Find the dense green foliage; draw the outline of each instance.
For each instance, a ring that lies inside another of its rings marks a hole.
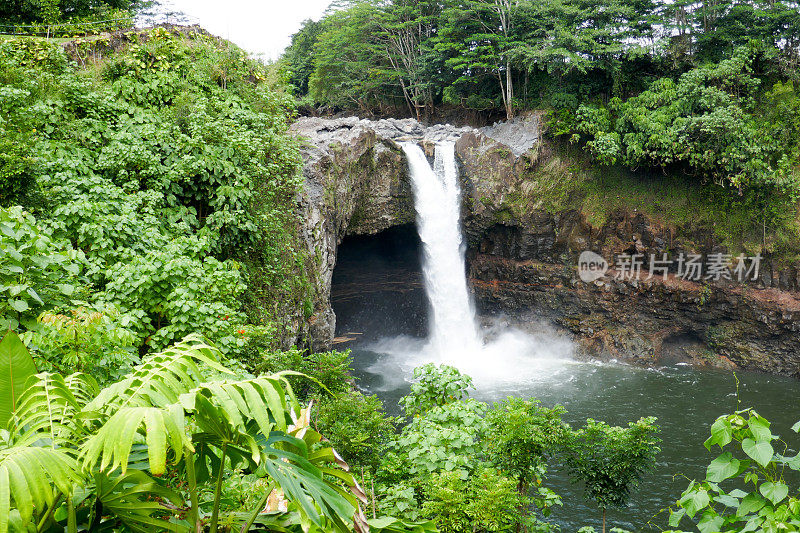
[[[299,184],[299,156],[294,141],[285,135],[289,101],[266,84],[264,67],[247,59],[241,50],[201,34],[183,35],[158,29],[144,34],[130,34],[121,50],[87,68],[78,68],[58,46],[36,41],[11,41],[0,44],[0,138],[13,149],[5,154],[0,189],[3,254],[0,258],[3,293],[0,309],[4,325],[32,327],[42,309],[81,307],[100,312],[110,307],[116,309],[125,328],[135,334],[137,349],[162,348],[190,333],[201,332],[227,352],[243,349],[249,338],[268,332],[273,343],[284,344],[297,333],[287,328],[307,297],[295,237],[294,213],[290,202]]]
[[[575,114],[573,141],[585,141],[586,148],[601,164],[621,163],[629,167],[664,167],[686,171],[697,181],[708,181],[737,190],[754,214],[766,224],[774,224],[794,217],[791,207],[800,196],[800,178],[796,170],[800,153],[797,134],[800,117],[800,100],[791,81],[785,84],[778,82],[767,91],[761,90],[762,82],[754,73],[765,68],[766,56],[758,47],[739,47],[732,56],[717,63],[692,69],[677,79],[663,78],[653,83],[649,89],[625,101],[615,98],[606,105],[580,105]]]
[[[557,108],[568,107],[570,101],[627,96],[638,93],[663,74],[678,75],[693,66],[730,57],[735,47],[757,41],[768,54],[773,76],[787,75],[798,66],[797,44],[800,39],[800,14],[797,3],[789,0],[774,2],[724,0],[714,1],[615,0],[611,2],[504,0],[396,0],[388,1],[357,0],[341,3],[320,22],[309,21],[295,36],[283,59],[301,96],[307,91],[319,104],[350,107],[362,104],[365,108],[387,106],[406,107],[412,114],[447,103],[475,109],[502,109],[510,116],[520,109],[550,104]]]
[[[358,485],[330,447],[318,446],[321,436],[308,427],[308,409],[301,410],[284,375],[238,376],[221,364],[222,353],[191,336],[173,347],[147,357],[121,380],[102,389],[86,374],[37,374],[19,396],[0,451],[0,532],[25,530],[28,524],[38,524],[38,531],[57,526],[74,532],[78,526],[93,530],[122,526],[129,530],[200,531],[205,523],[215,533],[222,521],[229,527],[244,523],[245,530],[258,517],[260,527],[280,526],[294,531],[302,524],[305,531],[350,531],[358,503]],[[229,517],[220,518],[223,484],[233,471],[244,471],[266,481],[252,491],[261,493],[259,502],[246,514],[234,508]],[[199,486],[210,481],[216,489],[207,505],[201,502]],[[286,507],[286,513],[261,514],[271,497]],[[5,358],[10,348],[6,343],[0,344],[0,358]]]
[[[416,369],[410,393],[399,402],[405,417],[388,417],[379,399],[356,391],[349,352],[309,353],[296,345],[310,306],[293,202],[301,179],[298,145],[286,132],[295,102],[282,88],[270,85],[268,71],[234,46],[197,31],[156,30],[122,35],[120,41],[78,41],[65,49],[39,40],[0,42],[0,329],[12,329],[0,344],[0,533],[10,530],[234,531],[413,531],[417,532],[552,531],[549,513],[566,502],[546,486],[548,470],[565,466],[599,508],[625,507],[632,487],[652,467],[658,450],[657,426],[647,417],[622,428],[591,420],[575,430],[563,421],[564,408],[512,397],[493,406],[468,397],[473,381],[453,367],[429,365]],[[695,5],[618,0],[613,3],[485,0],[404,1],[354,3],[302,28],[282,60],[300,104],[431,115],[442,105],[512,115],[525,107],[549,106],[553,133],[582,145],[599,164],[686,169],[692,178],[730,187],[771,221],[785,215],[785,198],[795,199],[800,100],[795,91],[796,5],[789,2]],[[797,525],[799,505],[782,476],[783,468],[798,469],[798,458],[776,454],[768,422],[752,411],[742,411],[716,421],[706,447],[719,446],[724,452],[710,464],[706,481],[692,483],[672,510],[670,526],[698,518],[700,531],[782,530]],[[49,18],[91,17],[104,12],[95,4],[37,2],[35,9],[65,9]],[[729,480],[752,485],[752,491],[720,488]],[[677,31],[677,39],[655,39],[657,30]],[[51,22],[38,10],[31,21]]]
[[[761,229],[761,248],[776,250],[766,242],[766,233],[799,234],[795,204],[800,196],[798,129],[800,101],[796,88],[800,74],[800,6],[796,1],[726,0],[718,1],[616,0],[601,3],[581,0],[353,0],[333,9],[319,22],[308,22],[295,36],[281,61],[305,106],[367,113],[411,115],[423,120],[454,116],[479,122],[504,114],[508,118],[530,109],[548,112],[549,137],[581,145],[602,170],[614,164],[634,171],[661,170],[677,182],[723,190],[727,203],[741,204],[751,220],[746,231]]]
[[[0,4],[0,33],[8,34],[39,35],[48,37],[85,35],[132,26],[136,14],[142,10],[158,4],[157,0],[7,0]]]
[[[593,500],[603,512],[603,531],[605,531],[605,511],[611,507],[625,507],[631,491],[646,472],[654,467],[656,457],[660,450],[658,445],[660,441],[657,436],[659,429],[655,424],[655,418],[643,418],[625,428],[612,426],[589,418],[584,427],[570,435],[566,463],[574,479],[583,482],[585,495],[589,499]]]

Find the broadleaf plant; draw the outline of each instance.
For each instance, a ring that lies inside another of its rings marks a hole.
[[[800,500],[797,493],[790,494],[789,486],[784,476],[786,469],[800,471],[800,454],[788,457],[775,452],[775,446],[789,447],[777,436],[773,435],[768,421],[751,408],[718,417],[711,427],[711,435],[704,443],[709,452],[718,449],[722,452],[710,462],[704,481],[692,480],[670,511],[669,526],[675,528],[692,520],[701,533],[719,532],[776,531],[796,531],[800,526]],[[800,429],[799,422],[791,428],[796,432]]]

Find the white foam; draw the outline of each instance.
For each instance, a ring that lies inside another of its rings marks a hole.
[[[381,355],[368,370],[383,377],[383,389],[396,389],[410,379],[414,368],[429,362],[452,365],[473,378],[479,393],[495,395],[505,392],[512,393],[538,383],[550,382],[572,363],[573,346],[571,342],[546,329],[531,333],[512,328],[498,319],[482,331],[478,325],[471,296],[468,289],[460,224],[460,191],[453,143],[443,142],[436,145],[433,168],[420,147],[412,143],[401,143],[408,158],[417,214],[417,227],[424,248],[423,271],[426,292],[431,308],[430,336],[427,340],[403,336],[383,339],[366,348]],[[561,377],[569,382],[570,374]]]

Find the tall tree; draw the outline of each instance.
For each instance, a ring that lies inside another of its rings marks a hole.
[[[304,21],[300,30],[292,36],[290,45],[285,51],[281,59],[282,64],[289,74],[289,81],[294,89],[296,95],[302,96],[308,94],[309,88],[309,80],[314,70],[314,47],[323,28],[323,23],[309,19]]]
[[[345,8],[331,12],[324,20],[323,27],[314,46],[314,70],[309,80],[309,92],[316,101],[333,106],[355,108],[367,113],[383,97],[392,97],[384,93],[387,87],[392,85],[390,66],[386,64],[382,51],[374,36],[379,30],[375,23],[381,16],[380,12],[371,1],[359,1]]]
[[[430,59],[431,41],[437,31],[437,23],[440,17],[441,3],[433,0],[398,0],[383,7],[378,24],[380,30],[378,37],[387,60],[391,66],[394,78],[399,84],[405,101],[412,115],[421,120],[421,109],[427,114],[433,107],[435,81],[433,77],[433,72],[428,63]]]
[[[103,0],[99,1],[81,0],[4,0],[0,5],[0,23],[26,24],[37,23],[56,23],[73,19],[89,17],[93,15],[101,15],[109,9],[117,9],[126,11],[133,15],[137,10],[155,3],[147,0]]]
[[[456,83],[479,81],[483,77],[488,76],[495,79],[498,85],[503,107],[509,119],[514,117],[514,80],[512,60],[512,51],[522,43],[517,42],[516,21],[523,0],[457,0],[450,3],[442,30],[442,36],[437,45],[437,51],[448,55],[447,65],[457,73]]]

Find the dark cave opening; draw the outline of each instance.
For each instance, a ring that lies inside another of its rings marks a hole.
[[[336,344],[370,342],[387,336],[406,335],[420,337],[427,336],[428,305],[423,285],[421,266],[422,247],[415,225],[409,224],[390,228],[375,235],[346,237],[338,247],[336,264],[333,274],[331,289],[331,303],[336,316]]]

